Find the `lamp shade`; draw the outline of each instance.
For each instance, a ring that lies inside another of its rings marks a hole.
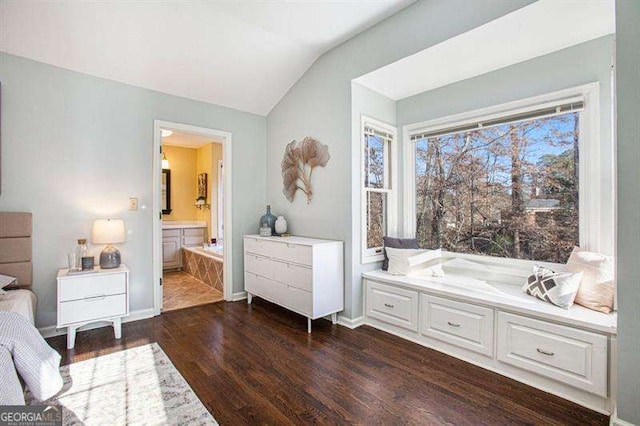
[[[94,221],[92,231],[92,244],[111,244],[122,243],[126,241],[124,222],[122,219],[98,219]]]

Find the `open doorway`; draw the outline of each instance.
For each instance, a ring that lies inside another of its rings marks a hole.
[[[158,218],[154,223],[154,274],[157,278],[154,294],[154,313],[227,300],[231,299],[231,237],[230,224],[231,190],[224,191],[231,186],[231,173],[223,173],[230,163],[230,151],[231,134],[227,132],[155,120],[154,142],[158,156],[154,160],[154,217]]]

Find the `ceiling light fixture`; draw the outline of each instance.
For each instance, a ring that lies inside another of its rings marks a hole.
[[[173,133],[173,131],[165,129],[161,129],[162,138],[171,136]]]

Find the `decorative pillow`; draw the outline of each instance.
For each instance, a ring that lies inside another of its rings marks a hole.
[[[613,257],[598,253],[583,251],[576,246],[573,250],[567,263],[567,269],[571,272],[575,273],[580,272],[584,273],[581,284],[576,295],[575,302],[590,309],[606,313],[610,313],[613,309],[614,301],[614,264]]]
[[[389,263],[388,272],[392,275],[408,275],[419,271],[425,268],[424,264],[433,260],[441,258],[441,250],[398,249],[390,248],[385,249],[389,259]]]
[[[557,273],[549,269],[535,265],[532,275],[528,277],[527,283],[523,287],[524,292],[539,299],[555,305],[568,310],[573,304],[584,272],[575,273],[567,272]]]
[[[16,277],[9,276],[0,274],[0,289],[1,289],[8,286],[12,284],[17,284],[17,280],[18,281]]]
[[[389,262],[389,258],[386,249],[387,247],[397,249],[419,249],[418,241],[415,238],[411,239],[405,239],[389,237],[384,236],[383,239],[384,249],[383,247],[384,258],[382,268],[382,270],[388,270]]]

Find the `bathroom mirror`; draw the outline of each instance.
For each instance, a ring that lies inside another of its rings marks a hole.
[[[166,169],[162,169],[161,194],[161,204],[162,214],[167,215],[171,213],[171,179],[170,170]]]

